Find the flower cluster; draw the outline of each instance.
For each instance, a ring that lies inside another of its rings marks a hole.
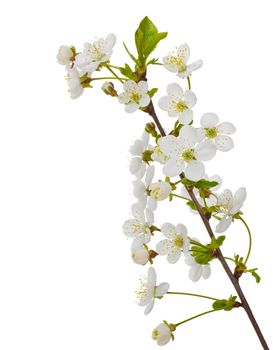
[[[188,274],[191,281],[196,282],[202,278],[206,280],[210,277],[213,261],[221,255],[220,247],[224,243],[225,236],[215,236],[210,225],[215,220],[215,234],[226,232],[235,220],[242,221],[250,234],[250,230],[242,216],[242,207],[246,198],[246,188],[240,188],[233,194],[229,188],[218,194],[223,179],[218,175],[208,176],[204,165],[219,153],[231,151],[235,144],[230,135],[236,132],[235,126],[230,122],[221,122],[216,113],[205,113],[199,119],[194,110],[197,100],[196,94],[192,91],[190,79],[193,72],[202,66],[201,59],[188,65],[190,50],[187,44],[180,45],[177,51],[163,57],[162,63],[158,63],[158,59],[146,60],[159,42],[167,33],[158,33],[157,29],[146,16],[135,35],[138,57],[134,57],[125,45],[126,50],[135,65],[135,71],[127,64],[123,67],[110,65],[109,61],[117,38],[111,33],[104,39],[99,39],[92,43],[85,43],[82,52],[78,53],[74,47],[61,46],[57,56],[58,62],[66,66],[69,89],[72,98],[78,98],[94,80],[114,80],[121,84],[120,92],[110,81],[103,83],[102,89],[107,95],[116,98],[118,102],[124,105],[127,113],[141,111],[151,116],[155,121],[147,124],[140,138],[134,141],[130,148],[131,159],[129,169],[134,178],[132,192],[135,200],[131,207],[131,216],[123,223],[123,234],[132,241],[130,249],[133,262],[142,266],[150,264],[156,265],[158,259],[165,258],[169,264],[184,262],[184,269],[189,269]],[[190,232],[183,223],[164,222],[161,217],[157,217],[156,210],[164,200],[167,206],[178,200],[183,200],[192,213],[200,215],[210,235],[210,242],[203,243]],[[171,82],[167,87],[167,95],[158,98],[158,107],[175,121],[174,127],[165,130],[159,122],[152,99],[158,88],[150,89],[147,80],[147,67],[152,64],[161,66],[169,71],[177,74],[179,82]],[[157,275],[154,267],[149,266],[147,277],[141,279],[140,288],[137,294],[138,304],[145,308],[146,315],[152,311],[156,299],[161,299],[168,294],[183,294],[201,297],[199,295],[179,292],[169,292],[170,285],[165,282],[157,285]],[[157,326],[152,333],[152,338],[161,346],[174,339],[173,333],[179,325],[189,320],[174,324],[170,324],[165,321]],[[251,242],[246,259],[238,256],[228,259],[235,263],[236,278],[249,271],[257,279],[256,269],[248,269],[246,265],[250,254]],[[224,301],[200,295],[203,297],[215,300],[211,312],[219,310],[230,310],[234,307],[238,307],[233,296]],[[99,72],[105,67],[113,76],[93,78],[94,71]],[[186,90],[180,85],[184,82],[188,83]]]

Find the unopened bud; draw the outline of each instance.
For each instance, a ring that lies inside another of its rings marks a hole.
[[[114,84],[111,82],[105,82],[102,86],[102,88],[103,92],[107,95],[109,95],[113,97],[116,97],[118,95],[116,89],[115,91]]]
[[[147,264],[150,258],[150,255],[148,250],[146,247],[142,246],[143,247],[139,247],[134,249],[133,248],[131,253],[132,259],[136,264],[143,265]]]

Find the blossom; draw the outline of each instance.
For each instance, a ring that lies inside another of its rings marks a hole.
[[[205,265],[198,264],[188,251],[185,255],[185,263],[189,266],[190,266],[189,274],[189,278],[194,282],[195,282],[199,281],[202,276],[203,279],[207,279],[210,277],[211,273],[211,268],[209,264]],[[198,241],[197,239],[194,240]]]
[[[153,149],[153,153],[151,155],[151,159],[154,161],[156,161],[160,163],[161,164],[165,164],[168,159],[168,156],[163,153],[159,145],[156,145]]]
[[[180,85],[176,83],[172,83],[167,86],[167,92],[168,96],[161,97],[158,103],[160,108],[168,112],[169,117],[174,117],[178,118],[179,122],[182,124],[188,124],[192,121],[193,117],[193,113],[191,108],[196,104],[197,100],[196,95],[190,90],[186,90],[185,93]]]
[[[149,267],[148,271],[148,275],[147,278],[141,279],[140,282],[140,287],[139,291],[136,292],[138,300],[139,298],[138,304],[143,307],[146,306],[144,313],[145,315],[149,314],[152,310],[154,306],[155,298],[161,298],[168,292],[169,288],[169,284],[164,282],[160,284],[157,287],[156,283],[157,277],[155,269],[153,267]]]
[[[217,233],[221,233],[227,230],[231,224],[234,216],[235,215],[240,212],[240,208],[241,209],[243,205],[247,195],[246,190],[244,187],[240,187],[235,193],[233,197],[231,190],[227,189],[219,196],[217,204],[219,214],[223,214],[223,216],[220,221],[216,227],[216,231]]]
[[[64,65],[68,65],[71,61],[74,56],[74,53],[71,47],[70,47],[63,45],[64,46],[60,46],[58,52],[57,57],[56,55],[59,64]]]
[[[231,137],[227,136],[228,135],[235,133],[236,129],[232,123],[228,122],[224,122],[219,124],[219,118],[216,114],[212,113],[205,113],[201,118],[200,122],[202,127],[198,131],[200,140],[207,139],[214,141],[216,146],[219,151],[225,152],[230,150],[235,146]]]
[[[156,247],[156,252],[160,255],[167,255],[167,259],[169,263],[175,263],[180,259],[182,249],[185,253],[189,248],[189,240],[187,236],[187,228],[183,224],[179,224],[175,226],[169,223],[164,223],[161,228],[161,231],[166,238],[158,243]]]
[[[69,87],[69,91],[72,99],[75,99],[81,96],[84,90],[83,86],[81,84],[79,71],[74,67],[72,68],[68,66],[66,66],[67,74],[68,72],[67,78],[67,82]]]
[[[172,190],[172,189],[171,185],[168,182],[160,181],[159,182],[153,183],[149,186],[150,194],[150,195],[153,199],[157,201],[161,201],[167,198],[170,194]]]
[[[150,257],[149,255],[149,251],[146,246],[141,245],[143,246],[137,247],[132,246],[131,249],[131,255],[132,259],[135,263],[140,265],[144,265],[148,262]]]
[[[163,167],[163,172],[166,176],[173,177],[179,175],[184,171],[187,178],[193,181],[198,181],[204,176],[205,168],[202,162],[212,159],[216,153],[216,146],[209,140],[202,141],[196,145],[197,139],[197,131],[191,126],[185,124],[180,131],[178,139],[172,135],[165,136],[158,141],[163,152],[170,157]]]
[[[190,49],[188,45],[186,44],[182,44],[184,45],[179,46],[177,50],[177,54],[169,55],[163,58],[164,67],[170,71],[176,73],[179,77],[184,78],[188,77],[192,72],[202,67],[203,63],[202,60],[198,60],[194,62],[191,64],[187,65],[190,55]]]
[[[144,208],[146,207],[148,201],[148,208],[151,210],[155,210],[157,206],[157,201],[154,197],[150,195],[149,186],[150,186],[154,176],[154,173],[155,169],[153,165],[149,166],[146,172],[145,178],[144,182],[139,179],[138,179],[133,182],[133,187],[134,185],[133,192],[134,196],[138,199],[138,203]]]
[[[141,246],[145,243],[149,243],[151,236],[150,226],[151,227],[154,221],[153,213],[148,208],[144,213],[144,209],[138,204],[134,204],[131,208],[133,219],[126,220],[123,225],[123,232],[126,236],[130,238],[134,238],[132,247],[133,249]]]
[[[144,175],[146,170],[146,166],[149,158],[146,157],[148,152],[148,156],[151,153],[149,143],[149,135],[145,130],[142,135],[141,139],[137,139],[134,143],[130,148],[130,152],[133,156],[129,169],[132,174],[136,175],[137,179],[141,179]]]
[[[116,41],[116,36],[113,34],[109,34],[105,39],[101,38],[92,43],[85,43],[84,46],[83,52],[76,55],[75,62],[77,67],[84,72],[91,73],[97,69],[101,63],[108,61],[111,56],[113,51],[113,47]]]
[[[168,325],[164,323],[161,323],[153,330],[152,335],[152,339],[156,341],[157,343],[157,345],[161,346],[166,345],[172,338],[173,340],[173,334],[172,334]]]
[[[142,108],[148,106],[150,102],[150,97],[148,93],[148,86],[147,82],[143,81],[141,81],[137,83],[131,80],[128,80],[123,84],[124,92],[119,95],[118,99],[120,103],[125,104],[125,110],[127,113],[131,113],[136,111],[137,110],[141,107]]]

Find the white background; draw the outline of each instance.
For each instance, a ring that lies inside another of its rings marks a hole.
[[[98,83],[78,100],[71,100],[67,92],[64,68],[57,64],[55,57],[60,44],[75,45],[80,51],[84,42],[112,32],[119,37],[112,60],[113,64],[122,64],[130,61],[122,47],[123,39],[133,51],[133,36],[140,20],[147,14],[155,22],[160,30],[169,32],[169,37],[160,44],[155,55],[161,58],[184,41],[190,45],[192,60],[202,58],[205,66],[192,77],[192,88],[199,98],[195,109],[196,121],[205,112],[212,111],[218,113],[222,120],[228,120],[236,124],[235,149],[227,154],[220,154],[206,166],[209,174],[219,173],[224,179],[224,186],[234,190],[243,185],[247,187],[248,197],[243,211],[254,233],[254,245],[249,267],[258,267],[263,280],[258,286],[250,275],[242,277],[242,285],[269,344],[273,345],[272,328],[272,146],[272,97],[273,65],[271,1],[213,1],[100,1],[10,1],[2,4],[0,23],[1,29],[1,57],[0,192],[0,350],[43,349],[57,350],[114,349],[153,349],[157,347],[150,337],[152,329],[164,319],[176,323],[194,314],[210,309],[210,301],[171,296],[158,301],[152,314],[146,317],[134,301],[139,276],[147,270],[132,263],[129,250],[130,242],[124,238],[121,228],[123,221],[127,219],[133,202],[128,150],[134,139],[139,136],[148,117],[140,112],[127,116],[117,101],[102,94]],[[260,345],[243,310],[209,315],[176,329],[176,341],[168,345],[170,349],[260,349]],[[182,261],[173,266],[168,264],[163,257],[156,260],[159,282],[169,281],[172,290],[198,292],[224,298],[235,292],[217,262],[212,263],[211,279],[194,284],[187,278],[188,268]],[[206,242],[208,238],[198,218],[194,216],[178,201],[161,204],[156,223],[160,225],[166,221],[182,222],[188,226],[190,234]],[[247,235],[238,221],[228,230],[225,254],[246,253]],[[156,99],[165,94],[166,84],[179,80],[161,67],[152,67],[150,73],[150,87],[160,87]],[[159,111],[163,124],[169,122],[167,115]]]

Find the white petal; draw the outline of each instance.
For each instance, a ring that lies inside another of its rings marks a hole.
[[[158,143],[162,152],[166,154],[168,156],[176,156],[179,152],[180,144],[179,139],[172,135],[168,135],[159,139]],[[183,126],[182,130],[184,128]]]
[[[191,282],[196,282],[201,278],[202,274],[202,267],[200,265],[196,264],[195,266],[191,267],[189,273],[189,278],[193,281]]]
[[[195,94],[190,90],[185,91],[184,100],[188,108],[192,108],[196,103],[197,102],[197,98]]]
[[[164,223],[161,227],[161,231],[164,236],[170,239],[174,239],[176,235],[176,233],[175,226],[170,223]]]
[[[193,160],[188,163],[185,170],[185,174],[188,179],[194,181],[199,181],[203,176],[205,172],[205,168],[202,162],[195,160]]]
[[[131,210],[132,214],[136,220],[137,219],[140,222],[144,223],[145,221],[144,213],[142,207],[137,204],[133,204],[131,207]]]
[[[140,225],[139,226],[139,221],[134,219],[130,219],[125,221],[122,227],[123,228],[123,232],[126,236],[131,238],[135,237],[141,233],[143,231]]]
[[[156,287],[155,296],[158,297],[165,295],[168,291],[170,287],[170,285],[168,283],[164,282],[160,284]]]
[[[154,165],[152,165],[148,167],[146,172],[145,181],[145,182],[147,186],[150,185],[153,179],[154,175],[155,169]]]
[[[150,135],[144,130],[142,134],[141,139],[143,143],[143,149],[144,151],[147,147],[149,143],[149,141]]]
[[[171,158],[164,164],[163,168],[163,172],[166,176],[171,177],[177,176],[180,174],[181,174],[185,167],[185,164],[183,160],[179,159]]]
[[[209,278],[211,274],[211,266],[209,265],[204,265],[203,267],[202,276],[205,280]]]
[[[163,110],[166,111],[168,111],[169,107],[169,97],[167,96],[163,96],[165,97],[161,97],[158,102],[159,107]]]
[[[152,287],[155,287],[156,285],[156,281],[157,277],[155,269],[151,266],[150,268],[149,266],[148,273],[148,285]]]
[[[124,91],[128,91],[137,90],[137,84],[136,82],[131,80],[127,80],[123,85]]]
[[[218,135],[215,139],[215,144],[218,150],[224,152],[226,152],[232,149],[234,146],[233,140],[228,136],[222,135]]]
[[[143,146],[143,142],[140,140],[136,140],[132,146],[130,148],[130,152],[131,154],[136,156],[140,156],[144,150]]]
[[[149,95],[148,94],[144,94],[140,99],[139,101],[139,105],[142,107],[145,107],[149,105],[150,101],[151,100]]]
[[[196,130],[192,126],[188,125],[184,125],[180,131],[179,135],[183,144],[185,148],[190,148],[194,146],[197,141],[198,137]]]
[[[170,250],[170,241],[167,239],[165,239],[157,243],[156,248],[156,252],[160,255],[168,255]]]
[[[112,49],[116,42],[116,36],[112,33],[111,33],[106,37],[105,42],[106,49],[107,51]]]
[[[139,199],[143,197],[144,196],[145,198],[145,194],[146,188],[144,184],[141,180],[137,180],[133,182],[133,195],[137,198]]]
[[[236,132],[236,128],[235,127],[232,123],[228,122],[222,122],[224,123],[220,123],[217,127],[217,131],[221,134],[225,134],[227,135],[232,134]]]
[[[147,208],[145,212],[146,216],[146,219],[149,226],[151,226],[153,224],[154,220],[154,215],[152,210],[148,208]]]
[[[194,62],[190,64],[189,64],[187,68],[188,74],[190,74],[194,71],[202,67],[203,66],[203,62],[202,60],[198,60]]]
[[[130,165],[129,169],[132,174],[136,174],[140,169],[142,164],[142,159],[138,157],[134,157],[131,162]]]
[[[175,250],[167,256],[167,259],[169,263],[173,264],[177,262],[181,256],[181,250],[179,249],[177,249]]]
[[[137,179],[142,179],[146,171],[146,164],[143,162],[142,162],[139,169],[134,175],[135,175]]]
[[[214,143],[209,140],[204,140],[206,141],[203,141],[197,145],[194,152],[196,159],[202,161],[206,161],[210,160],[215,156],[216,152],[216,147]]]
[[[176,233],[181,234],[187,235],[188,232],[186,226],[180,223],[181,224],[176,225],[175,230]]]
[[[153,298],[152,300],[146,307],[144,311],[144,314],[147,315],[151,312],[154,306],[154,304],[155,300]]]
[[[157,209],[157,205],[158,203],[155,199],[150,196],[148,200],[147,210],[148,209],[152,211],[156,210]]]
[[[133,240],[131,247],[131,251],[132,251],[141,247],[142,247],[145,242],[145,237],[146,236],[142,235],[137,237]]]
[[[226,231],[228,229],[232,222],[232,217],[230,216],[224,216],[217,225],[216,228],[216,232],[218,233],[222,233]]]
[[[201,118],[200,122],[202,126],[202,127],[206,128],[210,128],[214,127],[218,124],[219,120],[219,117],[214,113],[205,113]]]
[[[169,62],[174,62],[176,58],[173,56],[169,55],[164,57],[163,58],[164,67],[168,70],[174,73],[178,72],[178,66],[176,64],[172,63]]]
[[[127,105],[126,103],[125,110],[127,113],[132,113],[139,109],[139,105],[135,103],[128,103]]]
[[[147,93],[148,89],[148,83],[145,81],[140,81],[138,84],[138,89],[139,93],[143,94]]]
[[[222,183],[222,178],[218,175],[214,175],[210,177],[207,179],[211,182],[216,182],[219,184],[213,187],[212,188],[213,191],[215,191],[219,189],[221,187]]]
[[[167,85],[167,91],[168,95],[174,97],[178,97],[182,98],[184,95],[183,89],[182,88],[179,84],[175,83],[174,83]]]
[[[244,187],[239,188],[235,193],[234,196],[234,202],[244,202],[246,199],[247,195],[246,188]]]
[[[191,109],[185,109],[184,111],[179,114],[178,119],[180,123],[186,125],[190,124],[190,123],[193,119],[193,113]]]
[[[228,189],[225,189],[221,195],[219,196],[218,201],[218,205],[226,207],[230,209],[233,204],[233,196],[232,192]]]
[[[179,58],[180,56],[185,64],[186,64],[190,56],[190,49],[187,43],[184,44],[178,47],[177,54]]]
[[[122,93],[118,95],[118,100],[121,104],[125,104],[129,102],[130,100],[130,98],[124,93]]]

